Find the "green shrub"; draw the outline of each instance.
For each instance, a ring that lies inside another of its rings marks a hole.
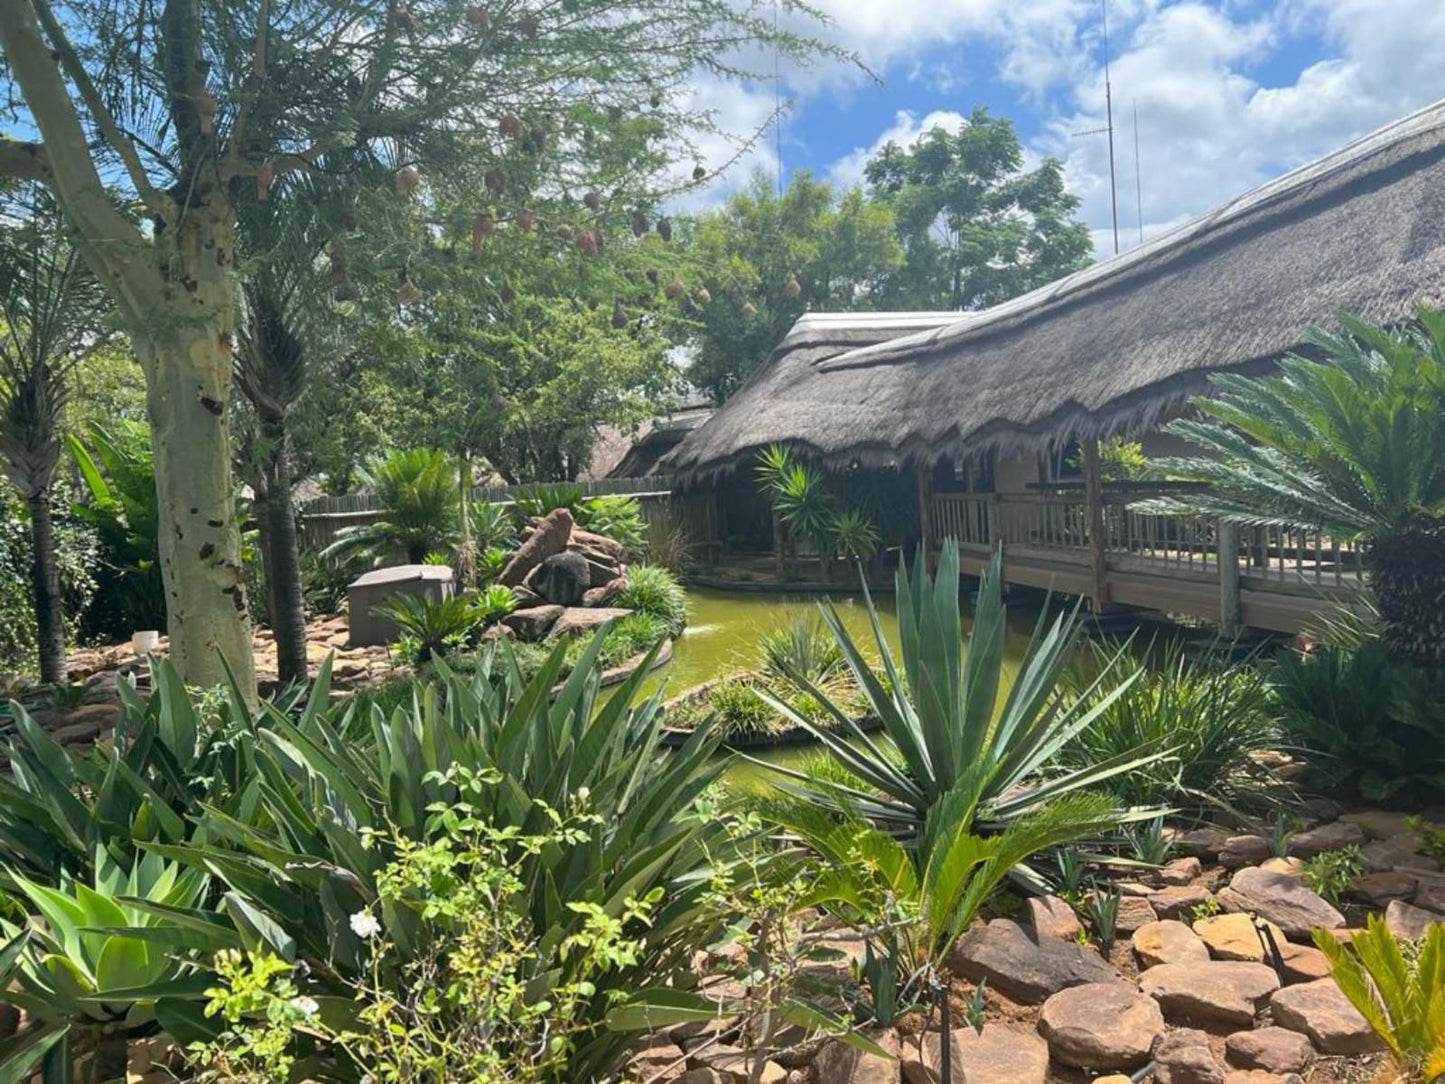
[[[7,488],[0,490],[0,669],[34,671],[37,661],[36,627],[30,569],[32,551],[30,525],[23,509]],[[99,568],[100,548],[96,530],[74,516],[57,480],[52,504],[57,562],[60,574],[62,603],[68,640],[74,640],[94,624],[90,608],[98,590],[97,575],[105,577],[105,570]],[[124,633],[127,637],[134,628],[127,628]]]
[[[777,713],[759,698],[752,682],[743,677],[729,677],[720,681],[709,690],[707,704],[718,733],[725,740],[763,737],[776,732],[783,725]]]
[[[1253,769],[1252,753],[1278,744],[1269,685],[1258,669],[1251,666],[1221,667],[1186,654],[1181,642],[1171,640],[1161,650],[1141,653],[1141,659],[1156,655],[1152,663],[1124,688],[1117,668],[1100,680],[1098,676],[1120,649],[1096,646],[1068,671],[1068,687],[1084,710],[1101,709],[1093,723],[1071,739],[1064,749],[1063,762],[1079,769],[1105,762],[1143,746],[1168,752],[1167,758],[1112,779],[1109,786],[1126,804],[1207,804],[1216,799],[1232,800],[1240,796],[1239,782]]]
[[[679,633],[686,624],[687,608],[685,592],[674,576],[667,569],[657,566],[642,565],[629,570],[626,584],[616,597],[615,605],[655,617],[664,622],[672,635]]]
[[[668,627],[662,620],[646,612],[637,612],[621,618],[607,631],[603,640],[602,659],[604,666],[609,668],[619,666],[659,644],[668,637]]]
[[[1302,879],[1309,888],[1328,901],[1338,904],[1355,879],[1364,872],[1364,863],[1360,848],[1356,844],[1339,849],[1323,852],[1307,860],[1303,868]]]
[[[605,495],[586,499],[577,508],[577,522],[585,529],[612,539],[622,545],[630,559],[638,559],[646,553],[648,545],[647,526],[641,514],[640,504],[635,497],[622,495]]]
[[[359,474],[363,487],[372,493],[385,511],[377,522],[343,528],[321,554],[321,558],[345,564],[359,563],[374,567],[389,562],[422,563],[429,552],[452,549],[458,535],[457,462],[445,452],[423,448],[393,451],[374,457]]]
[[[778,679],[799,678],[815,684],[825,683],[845,667],[842,649],[817,614],[797,617],[765,634],[761,643],[761,653],[765,670]]]
[[[559,508],[566,508],[577,520],[577,511],[583,500],[582,486],[571,483],[534,483],[523,487],[516,492],[515,505],[518,513],[523,519],[545,515]]]
[[[517,598],[510,589],[500,584],[490,584],[479,592],[476,597],[480,618],[484,624],[492,624],[514,611],[517,605]]]
[[[481,551],[478,558],[478,573],[479,581],[485,584],[494,583],[501,574],[507,564],[509,557],[509,552],[499,548],[493,547]]]

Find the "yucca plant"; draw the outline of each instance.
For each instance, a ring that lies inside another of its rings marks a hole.
[[[1330,960],[1334,981],[1389,1049],[1399,1081],[1411,1084],[1430,1084],[1445,1075],[1445,922],[1431,923],[1422,938],[1407,950],[1381,917],[1371,914],[1367,920],[1367,928],[1344,945],[1324,929],[1315,931],[1314,942]]]
[[[456,542],[458,521],[455,461],[450,455],[430,448],[390,452],[373,460],[358,472],[363,488],[372,491],[386,512],[378,522],[341,529],[334,541],[322,551],[321,557],[341,562],[357,561],[375,565],[398,560],[420,565],[429,552],[449,548]]]
[[[469,512],[472,541],[481,553],[496,549],[504,552],[513,549],[516,543],[516,525],[512,509],[503,503],[482,501],[470,504]]]
[[[1338,541],[1364,541],[1369,583],[1378,607],[1380,630],[1396,652],[1433,665],[1445,664],[1445,494],[1445,312],[1420,305],[1412,326],[1386,329],[1346,316],[1338,333],[1315,329],[1305,336],[1318,357],[1289,356],[1281,362],[1279,376],[1254,377],[1230,374],[1213,375],[1214,394],[1193,401],[1202,417],[1176,420],[1166,428],[1205,450],[1204,457],[1159,459],[1153,469],[1164,476],[1208,484],[1207,491],[1148,503],[1146,510],[1200,512],[1248,524],[1300,526],[1321,530]]]
[[[816,684],[824,685],[845,667],[842,650],[832,633],[816,614],[797,617],[765,634],[761,642],[761,651],[764,668],[778,678],[787,678],[790,673],[803,675]]]
[[[834,513],[830,516],[827,527],[828,548],[833,552],[865,562],[869,561],[878,551],[880,536],[878,529],[868,516],[858,509],[849,508]]]

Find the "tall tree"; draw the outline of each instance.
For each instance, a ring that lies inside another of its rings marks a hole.
[[[689,227],[688,260],[707,293],[699,296],[694,290],[688,310],[697,324],[694,357],[687,374],[693,384],[721,403],[760,365],[804,311],[843,311],[880,308],[880,290],[903,261],[891,209],[853,188],[837,195],[831,186],[804,171],[794,174],[780,197],[769,178],[758,174],[746,189],[730,198],[720,210],[699,216]]]
[[[6,472],[28,509],[32,544],[31,581],[36,619],[39,669],[43,682],[63,682],[66,670],[65,631],[51,507],[51,489],[61,449],[60,418],[71,393],[75,367],[104,340],[105,296],[73,248],[53,200],[36,185],[26,184],[0,208],[0,394],[0,451]]]
[[[1033,170],[1024,170],[1022,148],[1012,123],[979,107],[956,133],[935,127],[907,149],[890,141],[864,168],[872,194],[889,205],[895,214],[906,260],[885,291],[890,308],[974,310],[1001,302],[1081,268],[1091,260],[1092,243],[1088,228],[1074,217],[1080,202],[1064,186],[1061,162],[1050,157]]]
[[[516,175],[566,191],[577,178],[563,168],[533,179],[527,162],[540,147],[585,147],[593,116],[635,118],[628,138],[663,161],[690,160],[689,134],[711,127],[711,115],[691,106],[690,83],[700,70],[724,79],[747,74],[738,56],[759,41],[802,61],[817,53],[813,42],[775,27],[771,7],[726,5],[712,0],[503,0],[491,4],[446,0],[248,0],[220,5],[191,0],[0,0],[0,41],[11,98],[25,104],[20,123],[42,141],[0,141],[0,172],[49,184],[75,230],[81,255],[113,297],[145,372],[163,521],[160,539],[173,657],[187,682],[206,685],[223,680],[222,655],[245,687],[254,679],[232,483],[229,398],[236,331],[236,191],[245,184],[267,198],[276,178],[294,173],[345,177],[374,194],[425,204],[425,178],[485,161],[488,193],[500,200]],[[599,200],[597,211],[631,209],[663,186],[657,169]],[[110,197],[104,181],[122,178],[148,222],[142,224]],[[404,265],[397,273],[397,299],[404,304],[416,289]]]

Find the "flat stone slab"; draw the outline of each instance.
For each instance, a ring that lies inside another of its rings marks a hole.
[[[1364,1018],[1347,999],[1332,979],[1328,979],[1287,987],[1274,993],[1269,1002],[1275,1023],[1282,1027],[1307,1035],[1321,1053],[1341,1055],[1366,1053],[1384,1050],[1384,1045]]]
[[[1169,964],[1153,968],[1141,974],[1138,981],[1140,990],[1157,1000],[1167,1019],[1174,1021],[1233,1024],[1242,1027],[1249,1026],[1280,983],[1273,969],[1262,964],[1226,961],[1211,961],[1202,963]]]
[[[1143,926],[1156,921],[1158,917],[1146,898],[1124,896],[1120,898],[1116,927],[1118,934],[1130,935]]]
[[[1214,1058],[1208,1035],[1198,1030],[1183,1028],[1166,1032],[1159,1037],[1153,1052],[1155,1063],[1154,1079],[1157,1084],[1224,1084],[1225,1071]]]
[[[1210,955],[1204,941],[1182,922],[1167,918],[1144,925],[1132,934],[1131,943],[1140,967],[1146,969],[1161,965],[1209,961]]]
[[[630,615],[633,611],[623,608],[597,607],[593,608],[577,607],[568,607],[558,617],[548,630],[547,638],[553,639],[568,635],[594,630],[609,621]]]
[[[967,1026],[951,1030],[951,1084],[1044,1084],[1048,1071],[1049,1045],[1036,1034],[1006,1024],[990,1023],[980,1033]],[[938,1032],[927,1032],[920,1041],[915,1037],[904,1044],[902,1067],[903,1077],[907,1084],[941,1084],[940,1065],[941,1040]]]
[[[542,605],[523,609],[516,609],[502,619],[502,624],[524,641],[533,641],[540,640],[564,613],[564,607],[553,605]]]
[[[1345,927],[1345,919],[1340,912],[1321,897],[1292,877],[1253,867],[1238,870],[1228,886],[1219,893],[1220,902],[1226,910],[1254,913],[1280,927],[1289,938],[1307,941],[1313,928],[1335,929]]]
[[[956,943],[947,961],[954,974],[973,982],[987,980],[988,986],[1012,1000],[1025,1004],[1038,1004],[1060,990],[1089,983],[1121,981],[1119,974],[1093,950],[1075,943],[1047,937],[1037,938],[1009,919],[995,919],[984,926],[968,931]]]
[[[1243,913],[1229,913],[1201,919],[1193,923],[1193,930],[1206,944],[1210,956],[1214,959],[1263,963],[1267,962],[1265,948],[1250,916]],[[1284,931],[1270,922],[1269,927],[1278,945],[1283,946],[1287,941]]]
[[[1204,886],[1192,885],[1190,886],[1169,886],[1148,895],[1147,900],[1160,919],[1190,919],[1195,908],[1206,904],[1215,897]]]
[[[1386,925],[1395,936],[1407,940],[1419,940],[1431,924],[1445,921],[1445,916],[1438,914],[1399,900],[1392,900],[1385,909],[1384,918]]]
[[[1155,1000],[1119,983],[1103,983],[1073,987],[1052,995],[1042,1006],[1038,1031],[1047,1041],[1053,1058],[1063,1064],[1095,1070],[1134,1069],[1148,1061],[1155,1041],[1165,1028],[1162,1012]]]
[[[1313,1061],[1315,1052],[1310,1040],[1304,1035],[1279,1026],[1237,1032],[1229,1036],[1226,1042],[1226,1059],[1231,1066],[1244,1070],[1262,1070],[1271,1074],[1300,1073]]]
[[[1064,940],[1072,940],[1083,928],[1073,907],[1057,896],[1044,896],[1026,899],[1019,917],[1023,924],[1039,937],[1051,937]]]

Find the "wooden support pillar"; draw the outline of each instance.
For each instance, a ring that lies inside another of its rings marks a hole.
[[[931,574],[936,568],[931,510],[932,487],[931,467],[919,459],[916,463],[916,482],[921,545],[926,568]]]
[[[1219,621],[1222,633],[1232,636],[1239,631],[1242,623],[1240,573],[1238,559],[1240,533],[1238,523],[1222,519],[1217,522],[1217,557],[1219,573],[1220,607]]]
[[[1103,498],[1098,439],[1089,436],[1082,443],[1084,458],[1084,480],[1087,526],[1091,573],[1093,610],[1097,613],[1102,613],[1109,604]]]

